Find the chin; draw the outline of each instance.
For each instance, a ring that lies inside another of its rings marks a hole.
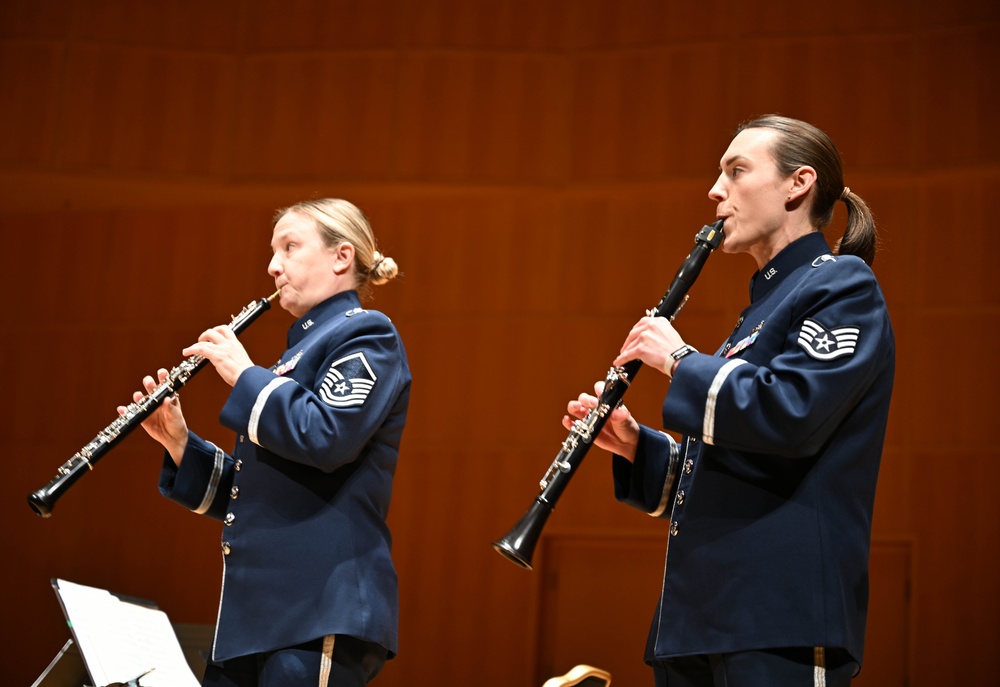
[[[299,309],[295,303],[287,302],[283,295],[279,301],[279,305],[285,310],[297,318],[301,316]]]

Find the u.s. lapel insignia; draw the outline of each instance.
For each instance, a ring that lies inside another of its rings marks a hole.
[[[340,359],[332,364],[321,384],[318,394],[323,401],[332,407],[344,407],[359,406],[363,404],[373,388],[377,378],[363,352],[359,352]]]
[[[812,357],[819,360],[828,361],[854,353],[859,337],[860,329],[856,327],[842,327],[830,330],[814,320],[806,319],[801,327],[798,338],[799,345]]]

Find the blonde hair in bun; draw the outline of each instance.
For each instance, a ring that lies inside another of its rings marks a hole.
[[[369,294],[372,286],[385,284],[400,274],[396,261],[378,251],[373,231],[367,218],[360,209],[348,201],[341,199],[329,198],[319,200],[303,201],[277,211],[273,221],[273,226],[285,214],[293,212],[308,216],[316,221],[325,245],[332,247],[344,242],[350,243],[355,248],[355,271],[358,290]]]

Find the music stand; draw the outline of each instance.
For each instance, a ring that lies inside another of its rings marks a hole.
[[[80,687],[88,681],[87,670],[79,651],[72,639],[68,639],[54,658],[30,687]]]
[[[174,630],[166,616],[154,603],[54,578],[52,584],[73,637],[63,647],[31,687],[80,687],[85,684],[101,687],[198,687],[199,682],[189,666]]]

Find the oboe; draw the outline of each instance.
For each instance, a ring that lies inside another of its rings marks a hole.
[[[199,355],[192,355],[173,368],[159,385],[139,400],[130,403],[122,414],[100,432],[88,443],[58,468],[56,477],[46,485],[27,496],[29,505],[42,518],[50,517],[52,509],[58,499],[105,455],[138,426],[165,401],[177,393],[206,363],[207,359]],[[270,308],[271,302],[279,295],[277,291],[272,295],[250,303],[232,319],[229,326],[237,336],[264,312]]]
[[[506,536],[493,543],[493,547],[509,561],[530,570],[532,554],[542,530],[558,499],[566,487],[613,410],[619,406],[623,397],[642,365],[641,360],[632,360],[621,366],[611,366],[606,376],[603,389],[597,404],[583,419],[575,421],[566,440],[539,484],[541,491],[522,518]],[[666,292],[655,309],[647,310],[647,315],[674,319],[687,300],[687,293],[698,276],[707,258],[721,243],[724,237],[722,229],[724,220],[719,220],[712,224],[704,226],[695,237],[695,246],[682,264]]]

